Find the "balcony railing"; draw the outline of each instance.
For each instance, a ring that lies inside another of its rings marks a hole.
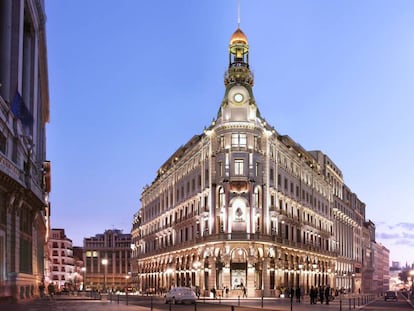
[[[205,243],[223,241],[255,241],[262,242],[277,243],[281,246],[288,246],[303,251],[315,252],[329,256],[337,257],[337,253],[333,251],[328,251],[319,246],[294,241],[282,238],[276,235],[266,235],[258,233],[232,232],[234,233],[222,233],[211,235],[206,235],[187,241],[166,247],[156,249],[143,254],[139,254],[137,257],[138,259],[167,252],[171,252],[196,246]]]

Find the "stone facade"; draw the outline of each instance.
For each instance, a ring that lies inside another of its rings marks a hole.
[[[94,289],[102,291],[109,291],[124,290],[129,284],[130,280],[131,234],[122,233],[122,231],[117,229],[112,230],[107,230],[102,234],[98,234],[93,237],[84,239],[83,252],[84,272],[83,270],[84,280],[85,289]]]
[[[25,300],[39,294],[39,287],[44,281],[48,268],[48,253],[47,244],[50,209],[48,198],[50,190],[50,162],[46,161],[46,136],[45,125],[49,120],[49,104],[44,3],[40,0],[5,0],[0,2],[0,300]]]
[[[208,295],[213,288],[232,296],[239,296],[245,287],[248,296],[272,296],[284,293],[286,289],[299,287],[307,294],[311,286],[323,286],[357,292],[361,290],[362,269],[362,227],[365,220],[365,206],[344,183],[341,171],[328,156],[319,151],[307,151],[288,136],[280,134],[261,117],[253,93],[254,78],[248,61],[249,49],[247,38],[238,28],[231,38],[229,48],[229,67],[224,78],[225,92],[218,114],[211,125],[180,148],[161,166],[154,181],[142,190],[140,210],[134,215],[132,234],[132,268],[133,284],[142,292],[164,291],[174,286],[189,286],[200,289],[201,294]]]

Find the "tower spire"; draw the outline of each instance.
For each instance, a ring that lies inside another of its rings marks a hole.
[[[240,0],[238,0],[237,11],[237,23],[239,29],[240,27]]]

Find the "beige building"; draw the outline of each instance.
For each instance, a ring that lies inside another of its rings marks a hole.
[[[190,286],[200,288],[202,294],[208,295],[211,289],[229,289],[229,295],[239,295],[245,286],[248,296],[276,295],[292,287],[299,287],[307,294],[311,286],[329,286],[357,292],[361,288],[363,252],[362,226],[365,220],[365,206],[344,183],[341,171],[328,156],[319,151],[306,151],[288,136],[279,134],[260,114],[253,92],[254,77],[250,70],[248,40],[241,30],[237,29],[229,41],[229,66],[224,79],[225,91],[218,113],[212,124],[181,147],[161,166],[154,181],[142,190],[140,210],[134,215],[132,234],[132,272],[134,285],[144,292],[167,289],[173,286]]]
[[[50,268],[49,283],[53,283],[57,291],[71,288],[75,285],[76,281],[75,268],[75,263],[73,253],[73,249],[72,240],[67,237],[64,229],[51,229],[50,232],[48,244],[49,244]]]
[[[2,0],[0,4],[0,300],[22,300],[29,299],[38,294],[40,285],[48,274],[48,263],[47,244],[49,224],[49,210],[48,193],[50,189],[50,163],[46,161],[46,134],[45,125],[49,119],[49,100],[45,24],[45,11],[44,2],[40,0]]]
[[[130,280],[131,235],[122,232],[122,230],[114,229],[112,230],[107,230],[102,234],[98,234],[93,237],[88,238],[84,238],[83,253],[84,271],[82,271],[84,278],[84,284],[86,289],[93,289],[107,291],[123,290],[130,285]]]

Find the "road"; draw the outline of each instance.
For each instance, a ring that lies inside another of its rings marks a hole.
[[[379,299],[374,301],[368,305],[363,307],[362,310],[367,311],[398,311],[409,310],[413,310],[414,308],[413,304],[407,299],[399,294],[398,301],[384,301],[383,299]]]
[[[340,299],[336,299],[328,305],[324,304],[310,305],[307,300],[300,303],[292,302],[288,299],[282,299],[268,298],[263,300],[263,310],[262,308],[262,299],[229,299],[217,300],[202,299],[198,301],[196,305],[173,305],[165,304],[161,297],[132,296],[128,297],[128,305],[126,305],[126,296],[119,296],[119,302],[117,297],[111,301],[105,297],[101,300],[94,300],[75,297],[36,300],[28,303],[10,304],[0,304],[0,311],[152,311],[234,311],[261,310],[288,311],[306,311],[310,310],[321,311],[327,311],[331,310],[340,311],[361,310],[368,311],[406,311],[414,309],[403,296],[396,302],[390,301],[386,302],[380,297],[370,301],[365,301],[369,304],[362,303],[363,299],[359,299],[360,305],[358,305],[358,300]]]

